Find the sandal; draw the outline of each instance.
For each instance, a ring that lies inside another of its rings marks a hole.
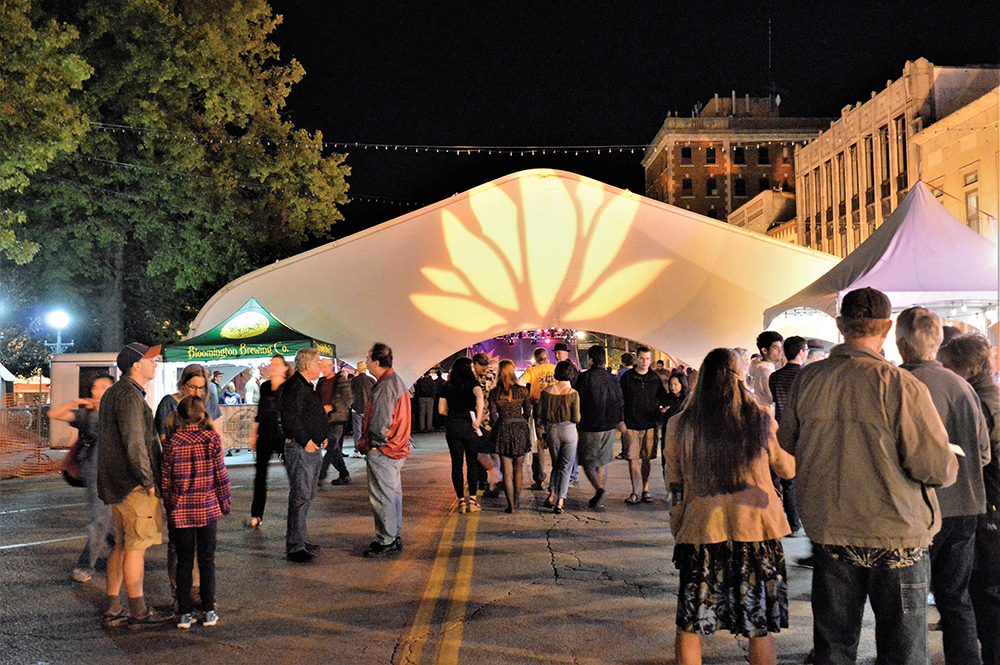
[[[640,497],[637,494],[633,493],[625,500],[625,504],[634,505],[639,504],[641,501]]]
[[[551,495],[543,502],[543,507],[547,508],[551,508],[555,505]]]
[[[641,496],[641,501],[644,503],[653,503],[653,498],[650,492],[644,491]]]
[[[468,506],[465,498],[458,498],[457,512],[460,514],[466,514]]]
[[[467,512],[471,513],[481,511],[481,506],[475,498],[471,497],[467,499]]]
[[[556,504],[554,508],[554,514],[562,514],[564,511],[564,504],[563,500],[559,500]]]

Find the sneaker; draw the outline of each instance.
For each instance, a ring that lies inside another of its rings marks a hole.
[[[314,555],[322,550],[321,546],[311,543],[306,542],[304,545],[306,551]]]
[[[121,611],[115,614],[111,613],[105,613],[102,617],[102,624],[104,628],[119,627],[125,625],[128,620],[128,614],[123,608]]]
[[[173,620],[176,615],[172,612],[162,613],[152,608],[148,608],[147,613],[142,617],[134,617],[129,615],[127,621],[128,628],[133,630],[148,627],[156,626]]]
[[[203,626],[215,626],[218,622],[218,612],[214,609],[206,612],[203,618],[202,623]]]
[[[385,556],[393,554],[397,554],[402,551],[403,547],[401,538],[397,537],[393,542],[387,545],[383,545],[377,542],[371,543],[369,549],[364,552],[363,555],[368,558]]]
[[[338,486],[349,485],[351,482],[351,476],[343,476],[333,479],[330,483],[331,486]]]
[[[185,613],[180,615],[177,621],[177,627],[181,629],[189,629],[194,619],[192,613]]]
[[[286,554],[286,560],[290,562],[301,563],[309,563],[315,560],[316,556],[305,549],[304,549]]]
[[[604,500],[607,493],[604,488],[599,488],[596,492],[594,496],[588,501],[588,505],[592,508],[598,508],[603,506]]]
[[[85,569],[77,568],[72,571],[72,578],[76,581],[81,583],[85,583],[91,580],[92,576],[91,572]]]

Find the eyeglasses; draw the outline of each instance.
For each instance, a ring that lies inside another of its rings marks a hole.
[[[189,382],[184,384],[186,388],[194,391],[201,392],[206,389],[206,385],[194,385]]]

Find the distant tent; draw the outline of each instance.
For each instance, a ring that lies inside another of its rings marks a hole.
[[[843,260],[814,282],[780,303],[765,310],[763,323],[766,329],[780,313],[797,308],[812,308],[836,317],[841,297],[849,291],[864,287],[875,288],[887,294],[896,310],[916,305],[964,301],[997,301],[1000,288],[997,245],[971,229],[948,212],[923,182],[917,182],[891,216],[863,243]]]
[[[17,380],[15,376],[5,367],[0,363],[0,381],[13,383]]]
[[[217,326],[196,337],[163,347],[164,362],[204,362],[227,361],[270,357],[275,354],[293,355],[302,348],[317,347],[324,356],[336,357],[336,346],[330,343],[319,341],[288,326],[274,316],[252,296],[243,306]]]

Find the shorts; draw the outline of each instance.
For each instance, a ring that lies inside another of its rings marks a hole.
[[[123,501],[111,506],[114,524],[115,542],[123,544],[126,551],[143,551],[149,547],[163,542],[165,531],[165,515],[162,500],[156,496],[150,497],[145,489],[136,488]]]
[[[622,435],[622,448],[625,459],[630,460],[640,459],[644,461],[655,459],[657,456],[657,447],[655,435],[655,427],[647,430],[637,430],[627,429]]]
[[[613,446],[616,436],[616,429],[599,432],[591,432],[579,431],[577,455],[579,465],[587,467],[607,467],[614,458]]]

